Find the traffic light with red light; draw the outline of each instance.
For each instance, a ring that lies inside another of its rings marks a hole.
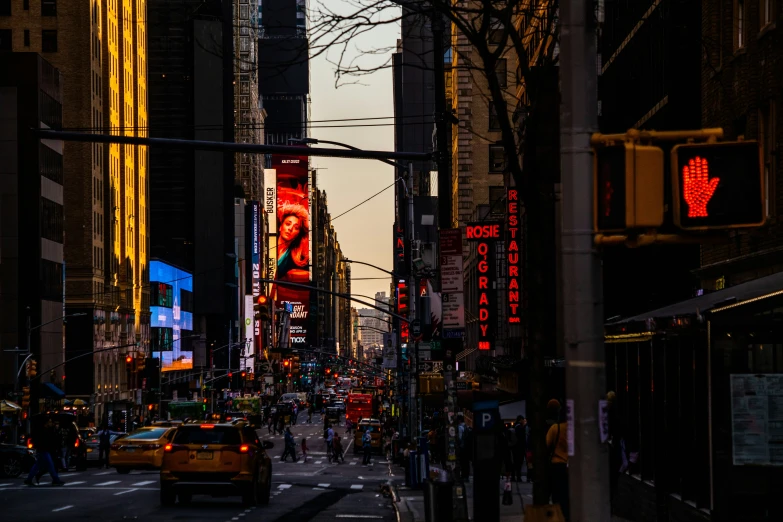
[[[684,230],[702,230],[756,227],[763,225],[766,218],[765,187],[759,146],[757,141],[738,141],[734,142],[693,143],[677,145],[672,149],[671,156],[673,219],[675,225]]]
[[[229,379],[233,378],[233,374],[232,372],[228,372],[227,376],[228,376]]]
[[[269,322],[271,317],[270,308],[271,300],[265,295],[262,294],[257,297],[255,308],[255,311],[257,315],[259,320],[263,322]]]
[[[649,145],[643,145],[631,139],[620,141],[609,140],[603,141],[593,142],[594,186],[594,228],[596,232],[620,232],[630,229],[656,228],[662,225],[664,217],[664,155],[661,148]]]
[[[241,373],[241,378],[244,379],[246,378],[246,373],[247,372],[243,371]]]

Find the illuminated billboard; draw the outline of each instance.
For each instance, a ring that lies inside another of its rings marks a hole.
[[[151,349],[154,358],[160,358],[162,353],[162,371],[189,370],[193,368],[193,352],[184,350],[182,338],[191,335],[193,331],[193,277],[190,273],[158,260],[151,260],[149,265],[150,275]]]
[[[274,244],[277,250],[272,250],[272,240],[270,237],[270,254],[276,251],[274,280],[309,285],[311,280],[310,222],[309,181],[308,157],[296,155],[272,155],[272,165],[276,178],[276,195],[277,201],[276,224],[270,231],[270,236],[275,233]],[[286,302],[294,308],[290,315],[291,335],[290,341],[294,345],[307,344],[307,331],[310,303],[310,290],[275,284],[275,308],[285,308]]]
[[[507,276],[507,298],[508,308],[507,312],[509,324],[521,324],[521,292],[520,288],[522,263],[521,248],[522,242],[520,236],[521,231],[519,213],[518,189],[508,187],[507,192],[506,234]]]

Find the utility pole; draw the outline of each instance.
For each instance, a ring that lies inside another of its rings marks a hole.
[[[595,4],[590,0],[566,0],[561,6],[561,20],[560,65],[562,102],[561,113],[561,152],[563,183],[562,251],[563,261],[564,321],[566,361],[566,391],[573,421],[573,454],[569,456],[570,518],[572,522],[609,521],[610,515],[608,448],[600,442],[599,423],[599,402],[605,395],[605,358],[603,338],[602,282],[600,257],[593,240],[592,156],[590,142],[591,135],[597,128],[597,96]]]
[[[416,381],[416,368],[418,364],[418,350],[410,351],[413,339],[412,325],[416,317],[415,270],[413,261],[415,257],[413,252],[415,244],[415,237],[414,196],[413,187],[414,179],[413,162],[408,165],[407,193],[408,201],[408,236],[410,253],[409,277],[407,282],[409,290],[409,321],[408,354],[409,358],[413,357],[409,374],[409,423],[412,440],[419,435],[418,418],[419,414],[417,401],[418,393],[418,387]]]

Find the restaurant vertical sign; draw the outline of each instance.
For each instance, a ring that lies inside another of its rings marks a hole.
[[[481,351],[488,351],[494,349],[494,344],[497,318],[496,283],[496,242],[502,240],[502,222],[479,222],[466,224],[466,239],[476,244],[476,285],[478,320],[478,344],[477,348]]]
[[[506,241],[507,269],[507,315],[509,324],[521,324],[521,269],[522,265],[521,244],[521,233],[518,189],[509,187],[507,191],[506,212]]]

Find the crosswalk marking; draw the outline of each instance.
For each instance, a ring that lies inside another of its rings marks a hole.
[[[115,473],[115,471],[105,471],[103,472],[93,474],[96,476],[108,475],[109,474]]]
[[[132,486],[142,486],[154,483],[158,481],[143,481],[141,482],[140,482],[132,484]]]
[[[83,484],[86,482],[84,481],[74,481],[65,483],[65,484],[66,487],[76,485]]]
[[[313,487],[312,490],[315,491],[325,491],[325,489],[320,487]]]
[[[358,490],[362,490],[364,486],[363,484],[355,484],[350,486],[350,489]]]
[[[356,465],[357,463],[357,461],[352,461],[348,464],[351,465]]]
[[[315,461],[314,464],[318,465],[322,464],[323,460],[317,460],[319,461]]]
[[[116,484],[117,484],[121,481],[108,481],[106,482],[95,484],[95,486],[106,486]]]
[[[118,492],[114,494],[116,496],[121,495],[132,492],[137,491],[137,489],[129,489],[127,490]]]
[[[11,483],[3,483],[5,484],[0,484],[0,487],[5,487],[14,485]]]
[[[304,459],[300,460],[296,463],[300,464],[304,464]]]
[[[279,490],[282,490],[287,489],[291,487],[291,484],[280,484],[278,487]]]
[[[330,483],[320,483],[319,482],[318,487],[324,488],[328,488],[330,485]]]
[[[70,509],[74,507],[73,505],[69,505],[59,508],[53,509],[52,512],[58,512]]]

